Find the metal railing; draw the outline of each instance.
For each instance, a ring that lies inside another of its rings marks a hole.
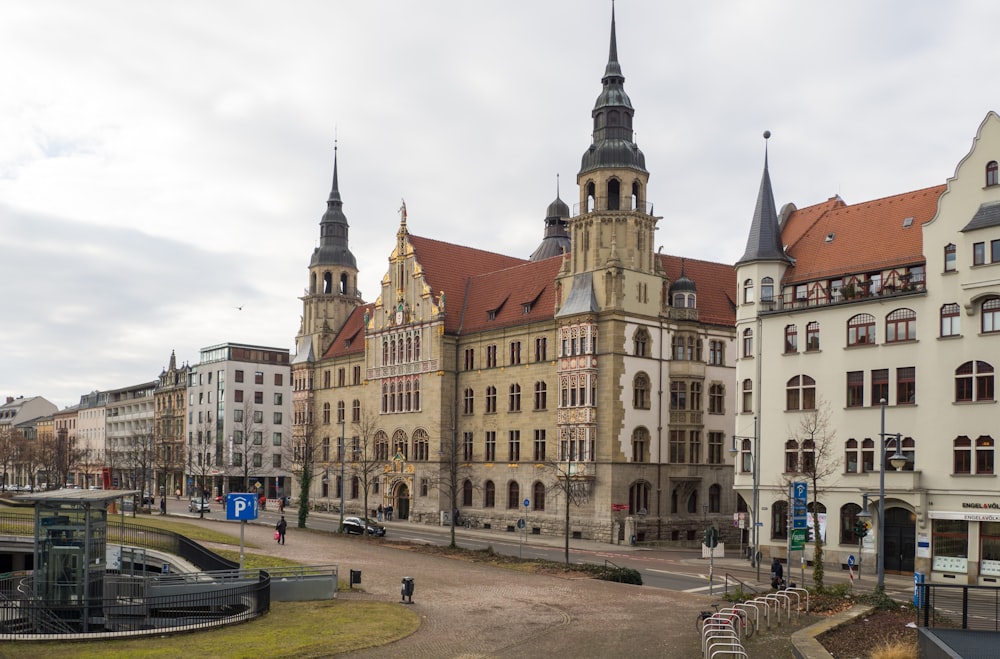
[[[1000,587],[990,586],[951,584],[931,584],[925,583],[915,585],[918,608],[917,625],[925,627],[944,627],[986,631],[1000,631]]]
[[[167,630],[175,631],[202,628],[247,621],[268,613],[270,606],[270,575],[261,569],[251,580],[239,581],[227,586],[200,589],[189,592],[157,596],[149,594],[149,580],[144,577],[112,579],[104,595],[79,601],[45,599],[23,595],[2,600],[4,614],[0,618],[0,640],[36,640],[40,635],[87,634],[88,638],[126,635],[162,633]],[[31,577],[9,577],[23,582]]]

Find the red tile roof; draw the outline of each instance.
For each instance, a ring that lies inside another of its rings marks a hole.
[[[662,268],[672,283],[680,277],[683,263],[684,274],[695,283],[697,291],[697,299],[698,317],[700,322],[717,325],[735,326],[736,277],[735,268],[731,265],[661,254],[659,256]]]
[[[409,240],[427,283],[436,296],[445,292],[445,330],[451,334],[463,334],[554,319],[555,309],[555,280],[563,261],[562,255],[534,262],[441,241],[410,235]],[[685,273],[697,286],[700,322],[730,326],[735,325],[736,282],[734,268],[730,265],[683,258]],[[374,313],[374,304],[367,304],[354,310],[331,346],[322,357],[327,358],[363,353],[364,315]],[[682,257],[658,255],[665,273],[673,280],[680,278]]]
[[[941,185],[847,206],[838,196],[817,205],[792,212],[782,227],[783,241],[796,264],[787,271],[784,283],[789,284],[925,262],[922,244],[922,225],[935,217],[938,199],[947,186]],[[905,218],[913,218],[909,227],[904,226]]]

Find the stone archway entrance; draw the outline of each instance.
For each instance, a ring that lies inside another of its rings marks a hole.
[[[915,514],[909,510],[901,507],[886,508],[884,549],[885,553],[884,564],[885,571],[900,574],[914,572],[915,546]]]
[[[392,494],[392,502],[394,513],[394,519],[403,520],[408,519],[410,510],[410,498],[409,489],[406,483],[401,482],[396,485]]]

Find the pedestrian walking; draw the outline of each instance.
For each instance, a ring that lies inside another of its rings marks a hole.
[[[377,519],[378,523],[383,521],[383,516],[384,510],[383,505],[379,504],[376,510],[377,510]]]
[[[388,521],[392,521],[393,508],[394,507],[390,504],[386,506],[385,511],[385,520]]]
[[[283,515],[282,515],[275,528],[277,533],[276,542],[283,545],[285,544],[285,536],[287,527],[287,523]]]
[[[160,499],[160,507],[161,515],[166,515],[166,498],[167,497],[163,496]]]

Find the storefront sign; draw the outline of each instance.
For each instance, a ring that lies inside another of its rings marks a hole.
[[[965,512],[939,511],[929,511],[928,516],[932,519],[957,520],[973,521],[1000,522],[1000,511],[995,513],[983,512],[975,512],[971,511]]]

